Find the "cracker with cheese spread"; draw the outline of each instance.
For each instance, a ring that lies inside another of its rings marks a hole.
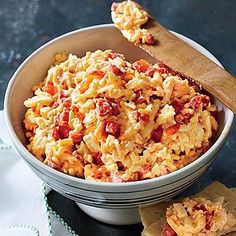
[[[202,236],[206,235],[217,236],[224,235],[231,232],[236,231],[236,189],[229,189],[217,181],[213,183],[197,194],[191,197],[157,204],[153,206],[142,208],[140,208],[140,213],[144,228],[142,235],[147,236],[159,235],[166,236]]]

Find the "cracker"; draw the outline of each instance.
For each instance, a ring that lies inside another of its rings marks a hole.
[[[162,231],[162,227],[164,223],[165,219],[163,217],[157,222],[153,223],[146,228],[145,227],[141,235],[144,236],[161,236]]]
[[[161,235],[162,229],[165,222],[165,218],[166,210],[172,203],[180,201],[182,199],[176,199],[178,200],[158,203],[154,205],[140,208],[139,210],[142,222],[144,226],[144,229],[141,236],[150,236]],[[219,182],[215,181],[193,197],[202,197],[206,198],[210,200],[214,200],[218,198],[223,196],[225,198],[227,211],[232,213],[236,218],[236,188],[229,189],[225,186]],[[231,232],[228,236],[236,236],[236,232]],[[227,231],[217,234],[217,236],[223,235],[227,233]],[[236,226],[232,229],[229,231],[236,231]]]
[[[226,209],[230,212],[236,217],[236,191],[235,189],[232,191],[218,181],[214,181],[211,185],[208,186],[199,193],[194,196],[199,197],[204,197],[209,199],[210,200],[214,200],[218,198],[223,196],[224,197],[227,204],[226,205]]]
[[[160,222],[158,221],[165,216],[166,210],[173,202],[174,201],[168,201],[170,202],[165,202],[157,203],[157,204],[146,207],[143,207],[139,208],[139,212],[141,217],[142,223],[145,226],[143,227],[147,227],[156,222]]]

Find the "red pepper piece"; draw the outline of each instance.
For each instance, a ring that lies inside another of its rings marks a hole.
[[[140,171],[138,171],[134,173],[134,181],[143,180],[144,178],[143,173]]]
[[[195,109],[194,110],[205,109],[209,106],[210,102],[210,98],[208,96],[204,95],[198,95],[194,97],[190,100],[190,102],[189,103],[191,108]]]
[[[207,152],[209,150],[210,146],[210,144],[208,143],[202,143],[201,149],[203,153]]]
[[[115,117],[116,116],[120,113],[119,104],[120,103],[118,103],[113,99],[108,99],[109,103],[112,108],[112,113]]]
[[[180,123],[179,125],[178,123],[174,125],[169,127],[166,129],[166,133],[169,135],[175,134],[179,129],[180,127]]]
[[[72,153],[75,158],[80,161],[83,161],[83,156],[76,151],[75,151]]]
[[[150,66],[150,64],[145,60],[142,59],[133,63],[134,68],[139,72],[141,72],[145,73]]]
[[[151,139],[156,142],[160,142],[162,137],[163,132],[163,128],[160,126],[159,126],[151,132]]]
[[[100,116],[104,116],[109,114],[110,115],[115,115],[115,116],[119,114],[120,113],[119,108],[119,106],[117,102],[116,103],[113,99],[105,98],[107,99],[102,99],[98,100],[97,105],[96,103],[97,110]]]
[[[121,54],[112,52],[112,54],[111,52],[108,56],[108,58],[114,59],[118,57],[123,57]]]
[[[117,139],[120,135],[120,124],[118,122],[114,121],[105,121],[105,130],[104,130],[107,135],[109,134],[115,136]]]
[[[114,65],[111,65],[111,69],[113,73],[117,76],[122,76],[124,74],[119,68]]]
[[[150,34],[145,38],[145,42],[150,45],[155,45],[156,43],[156,41],[154,37],[152,37],[154,36]]]
[[[135,96],[134,102],[138,103],[139,104],[146,102],[146,100],[143,95],[142,92],[142,90],[138,90],[134,93],[136,93],[136,98]]]
[[[205,95],[201,95],[203,107],[205,110],[208,106],[209,108],[210,103],[210,99],[209,96]]]
[[[97,105],[97,110],[100,116],[104,116],[112,113],[112,107],[109,102],[105,99],[99,99],[96,105]]]
[[[119,3],[113,2],[111,8],[111,10],[115,12],[117,10],[118,4]]]
[[[70,98],[61,98],[63,99],[59,100],[59,102],[63,103],[64,107],[69,108],[70,108],[70,107],[72,103]]]
[[[122,79],[126,82],[127,82],[132,79],[132,75],[129,73],[124,72],[121,77],[122,77]]]
[[[203,204],[199,203],[197,204],[193,207],[193,211],[199,211],[201,210],[205,215],[206,221],[205,228],[206,230],[210,230],[211,226],[211,222],[212,218],[214,215],[214,210],[213,212],[209,212]]]
[[[158,68],[154,68],[150,67],[145,71],[147,72],[145,72],[148,76],[153,77],[154,73],[159,70],[156,69]]]
[[[75,115],[77,112],[79,112],[79,108],[75,106],[73,106],[72,109]]]
[[[174,231],[168,223],[165,223],[163,227],[162,234],[162,236],[177,236],[176,232]]]
[[[66,98],[68,97],[70,93],[66,90],[63,90],[60,92],[59,99]]]
[[[138,121],[142,121],[141,120],[145,122],[149,122],[150,118],[150,115],[148,114],[144,114],[137,111],[136,114],[136,118]]]
[[[201,210],[202,212],[206,212],[207,210],[203,204],[199,203],[197,204],[193,207],[193,211],[197,211]]]
[[[83,139],[84,134],[80,132],[74,132],[71,134],[71,138],[72,138],[74,144],[80,144],[80,143]]]
[[[101,78],[104,77],[105,73],[103,71],[97,70],[95,70],[91,72],[88,74],[96,76]]]
[[[68,123],[69,119],[69,112],[70,111],[66,110],[62,112],[61,115],[61,120]]]
[[[52,82],[48,82],[47,85],[46,84],[43,88],[43,91],[48,93],[53,96],[55,93],[55,88],[53,83]]]
[[[120,171],[126,170],[125,169],[125,167],[123,163],[119,161],[116,162],[119,172]]]
[[[73,109],[72,107],[75,116],[81,121],[83,121],[85,117],[85,115],[79,111],[78,107],[74,106],[73,105]]]
[[[83,113],[79,112],[78,113],[77,111],[76,116],[80,121],[83,121],[85,119],[85,115]]]
[[[159,68],[157,70],[160,74],[164,74],[173,73],[173,70],[170,70],[172,69],[163,63],[158,63]]]
[[[181,124],[185,124],[189,123],[190,119],[192,118],[194,114],[194,110],[192,109],[182,109],[180,112],[175,115],[175,119],[177,123]]]
[[[52,135],[54,139],[59,140],[60,138],[59,128],[57,127],[56,126],[53,130]]]
[[[70,129],[69,125],[67,123],[63,123],[65,124],[59,125],[59,129],[60,137],[61,139],[68,138]]]
[[[185,105],[181,103],[176,100],[174,100],[171,104],[175,110],[176,113],[179,113],[180,111],[184,106]]]
[[[103,161],[101,159],[102,153],[100,152],[96,153],[92,153],[93,161],[95,164],[100,166],[104,165]]]
[[[210,230],[212,223],[211,221],[213,216],[214,216],[214,211],[212,212],[207,211],[205,214],[206,220],[205,228],[206,230]]]

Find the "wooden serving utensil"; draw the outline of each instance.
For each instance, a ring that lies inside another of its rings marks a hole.
[[[154,37],[157,41],[156,45],[140,44],[137,45],[143,49],[154,57],[173,69],[186,75],[193,79],[198,85],[202,85],[204,89],[213,95],[221,101],[230,109],[236,114],[236,78],[202,54],[180,39],[171,33],[164,27],[154,19],[150,18],[144,26]]]

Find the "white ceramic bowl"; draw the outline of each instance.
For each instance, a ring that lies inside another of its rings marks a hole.
[[[233,120],[233,113],[220,102],[215,99],[219,111],[219,130],[215,142],[211,148],[197,160],[183,168],[165,176],[137,182],[121,183],[99,183],[91,182],[64,174],[47,166],[35,158],[25,147],[26,142],[22,126],[22,122],[26,109],[23,104],[24,100],[32,96],[31,87],[43,79],[46,74],[49,67],[53,62],[53,55],[58,52],[64,51],[82,56],[88,51],[93,51],[97,49],[111,49],[117,52],[123,53],[129,61],[132,61],[143,58],[153,63],[155,60],[146,53],[127,41],[113,25],[100,25],[79,30],[63,35],[51,41],[37,50],[25,60],[12,77],[7,89],[5,100],[6,119],[11,137],[16,149],[32,169],[44,182],[63,195],[77,202],[81,209],[91,216],[103,222],[115,224],[132,224],[140,221],[137,209],[137,207],[146,205],[169,199],[181,192],[189,186],[201,176],[211,164],[225,141]],[[175,34],[179,37],[191,45],[214,61],[219,64],[212,54],[193,41],[176,33]]]

